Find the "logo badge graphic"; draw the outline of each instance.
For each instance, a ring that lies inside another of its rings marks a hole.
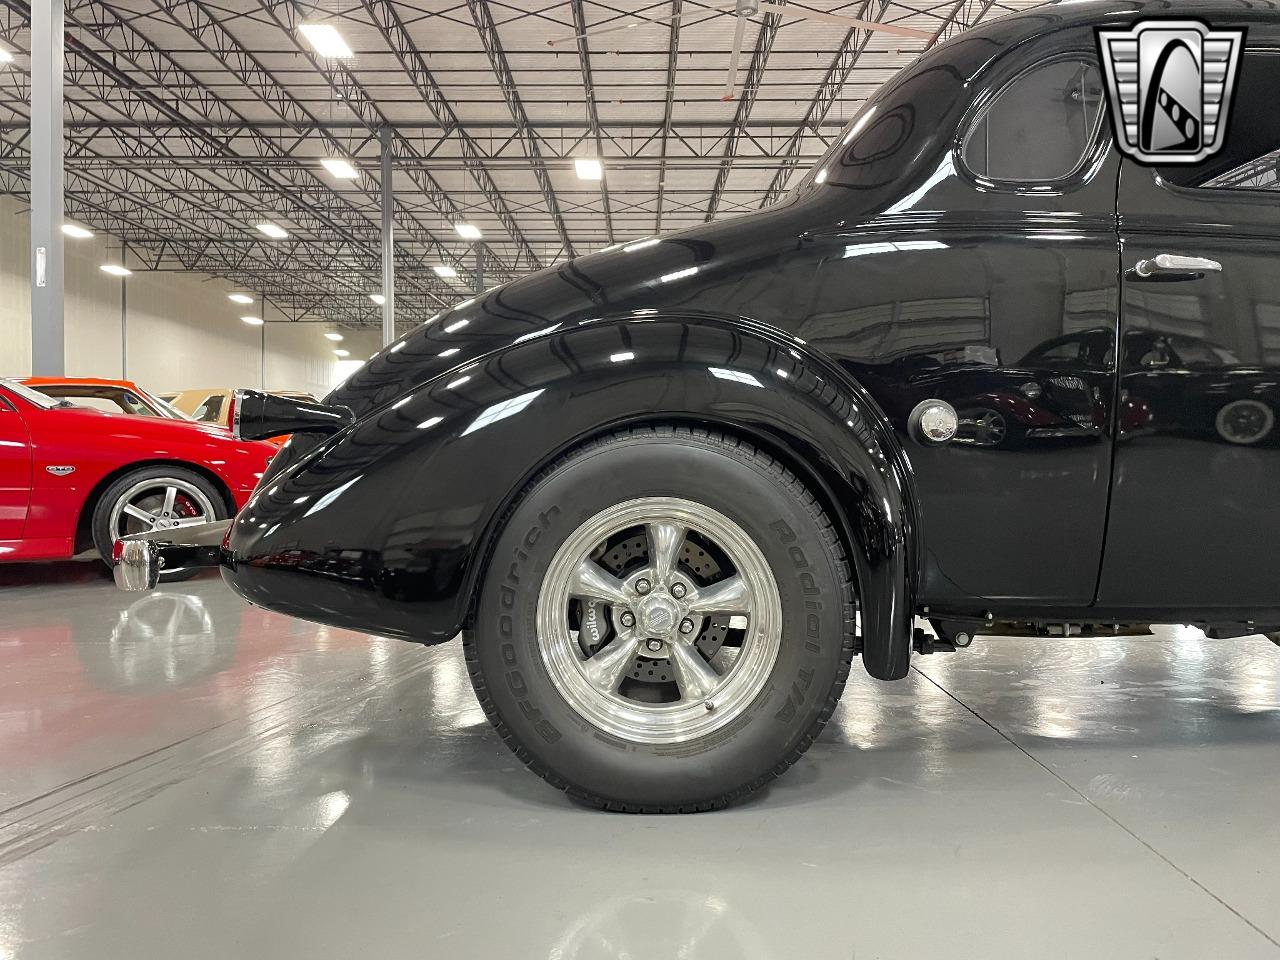
[[[1108,88],[1113,126],[1118,146],[1124,154],[1143,164],[1195,164],[1219,152],[1223,147],[1245,36],[1245,30],[1214,30],[1202,22],[1191,20],[1146,20],[1127,30],[1098,29],[1097,36]]]
[[[67,465],[52,465],[45,468],[48,473],[60,477],[69,475],[75,472],[76,467]]]

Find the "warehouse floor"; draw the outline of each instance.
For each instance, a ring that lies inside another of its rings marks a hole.
[[[788,776],[747,804],[719,813],[674,817],[613,816],[579,808],[523,770],[486,724],[470,690],[456,643],[429,649],[296,622],[243,605],[213,576],[140,597],[117,592],[96,563],[6,568],[0,594],[0,958],[274,957],[691,958],[1062,957],[1280,957],[1280,817],[1280,650],[1263,639],[1215,642],[1184,628],[1130,640],[979,640],[968,652],[919,659],[908,681],[883,686],[856,669],[842,705],[819,742]]]

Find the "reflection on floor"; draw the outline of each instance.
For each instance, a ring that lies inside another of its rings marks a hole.
[[[0,587],[0,958],[275,957],[621,958],[1114,957],[1280,957],[1280,833],[1274,807],[1280,780],[1280,651],[1264,639],[1216,642],[1182,629],[1134,640],[987,640],[960,654],[919,658],[909,680],[885,686],[856,673],[832,725],[791,774],[754,800],[728,812],[684,817],[632,817],[581,810],[525,772],[483,722],[454,644],[430,649],[292,621],[243,605],[213,576],[140,597],[116,592],[93,564],[5,569],[10,586]]]

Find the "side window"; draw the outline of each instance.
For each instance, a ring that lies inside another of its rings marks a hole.
[[[972,173],[990,181],[1023,184],[1049,183],[1066,179],[1079,170],[1085,162],[1100,122],[1103,93],[1098,67],[1086,59],[1070,59],[1035,67],[1010,82],[973,124],[963,140],[962,160]]]
[[[142,402],[140,398],[130,391],[123,391],[122,396],[122,405],[128,413],[138,416],[145,416],[150,417],[155,416],[154,412]]]
[[[223,396],[216,394],[208,397],[194,412],[192,416],[196,421],[218,423],[223,403]]]
[[[1050,362],[1055,361],[1076,361],[1080,359],[1081,345],[1078,341],[1067,341],[1044,350],[1038,354],[1037,359]]]
[[[1198,165],[1160,168],[1158,173],[1165,181],[1184,187],[1280,193],[1280,112],[1275,105],[1276,90],[1280,90],[1280,50],[1247,50],[1243,58],[1223,148],[1220,153]]]
[[[98,410],[104,412],[116,414],[130,412],[114,396],[87,393],[83,395],[72,396],[68,398],[75,406]]]

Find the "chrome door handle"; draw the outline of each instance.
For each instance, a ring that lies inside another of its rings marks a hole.
[[[1162,254],[1153,258],[1140,261],[1132,270],[1133,279],[1150,280],[1156,279],[1177,280],[1197,279],[1208,273],[1221,273],[1223,269],[1221,262],[1202,257]]]

